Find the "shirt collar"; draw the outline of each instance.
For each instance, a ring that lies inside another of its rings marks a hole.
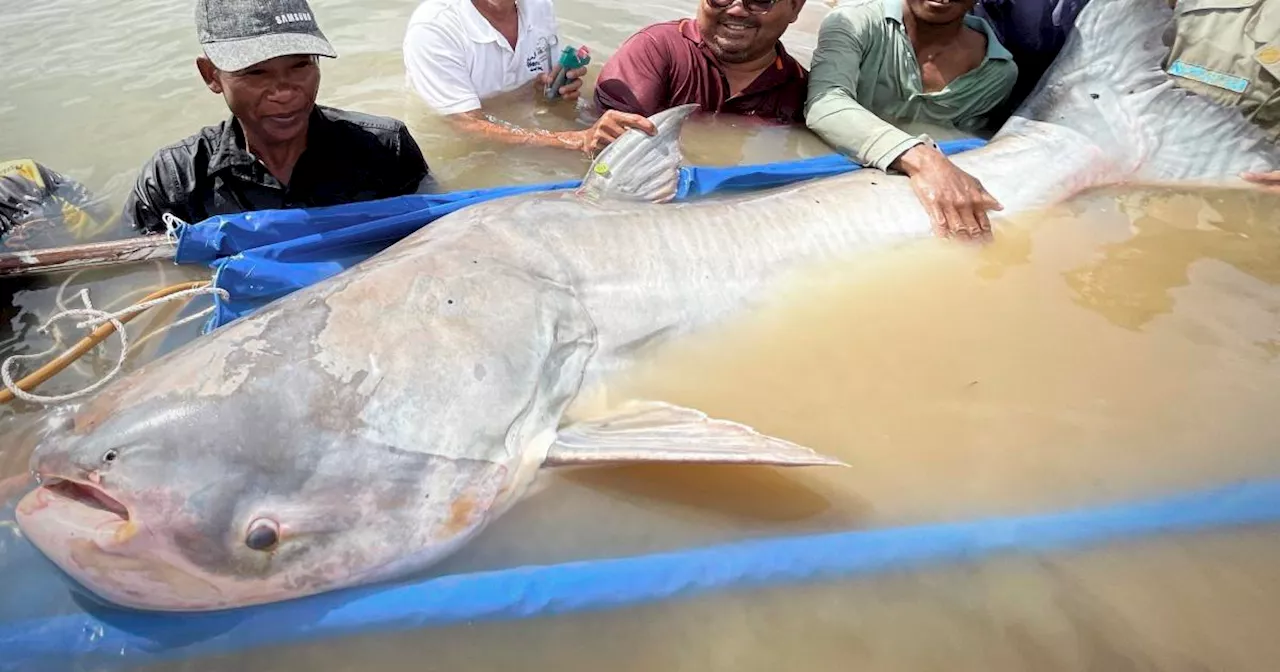
[[[505,44],[505,39],[501,34],[479,11],[470,0],[455,0],[460,6],[459,10],[462,21],[463,29],[468,39],[480,44],[495,42],[501,42]],[[518,18],[518,35],[527,23],[524,3],[516,2]]]
[[[962,18],[967,26],[984,33],[987,38],[987,46],[986,59],[1013,61],[1012,55],[1001,43],[995,31],[988,21],[972,14],[967,14]],[[885,18],[902,25],[905,9],[904,0],[882,0]]]
[[[249,151],[238,119],[234,115],[223,124],[216,146],[207,167],[207,175],[211,176],[229,167],[252,166],[258,161]],[[319,105],[314,105],[310,115],[307,134],[308,138],[307,149],[325,144],[321,139],[330,127],[330,122],[321,114]]]
[[[251,165],[256,161],[249,152],[239,123],[234,115],[222,124],[221,132],[217,140],[217,144],[207,166],[207,173],[211,176],[229,167]]]

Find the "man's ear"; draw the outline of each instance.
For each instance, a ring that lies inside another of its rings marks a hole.
[[[793,5],[793,17],[789,23],[793,23],[798,19],[801,12],[805,4],[805,0],[794,0]]]
[[[201,56],[196,58],[196,65],[199,72],[207,87],[214,93],[219,94],[223,94],[223,88],[220,79],[220,72],[208,57]]]

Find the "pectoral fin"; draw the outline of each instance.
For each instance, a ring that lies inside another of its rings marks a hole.
[[[577,466],[645,462],[671,462],[789,466],[848,466],[843,462],[781,439],[762,434],[747,426],[729,421],[711,418],[696,410],[660,402],[630,402],[605,417],[577,423],[561,429],[547,456],[544,466]]]

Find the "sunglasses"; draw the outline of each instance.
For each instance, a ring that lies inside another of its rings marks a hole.
[[[782,0],[705,0],[709,6],[718,10],[724,10],[729,8],[736,2],[741,2],[743,6],[749,13],[758,15],[767,13]]]

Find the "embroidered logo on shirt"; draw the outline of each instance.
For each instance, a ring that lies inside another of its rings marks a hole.
[[[1242,93],[1248,88],[1249,80],[1239,77],[1213,71],[1200,66],[1189,64],[1181,60],[1175,60],[1167,70],[1170,75],[1181,77],[1238,93]]]
[[[552,36],[539,38],[533,53],[526,60],[526,66],[529,72],[533,73],[540,72],[549,72],[553,69],[555,64],[551,63],[553,50],[558,41],[558,36],[552,35]]]

